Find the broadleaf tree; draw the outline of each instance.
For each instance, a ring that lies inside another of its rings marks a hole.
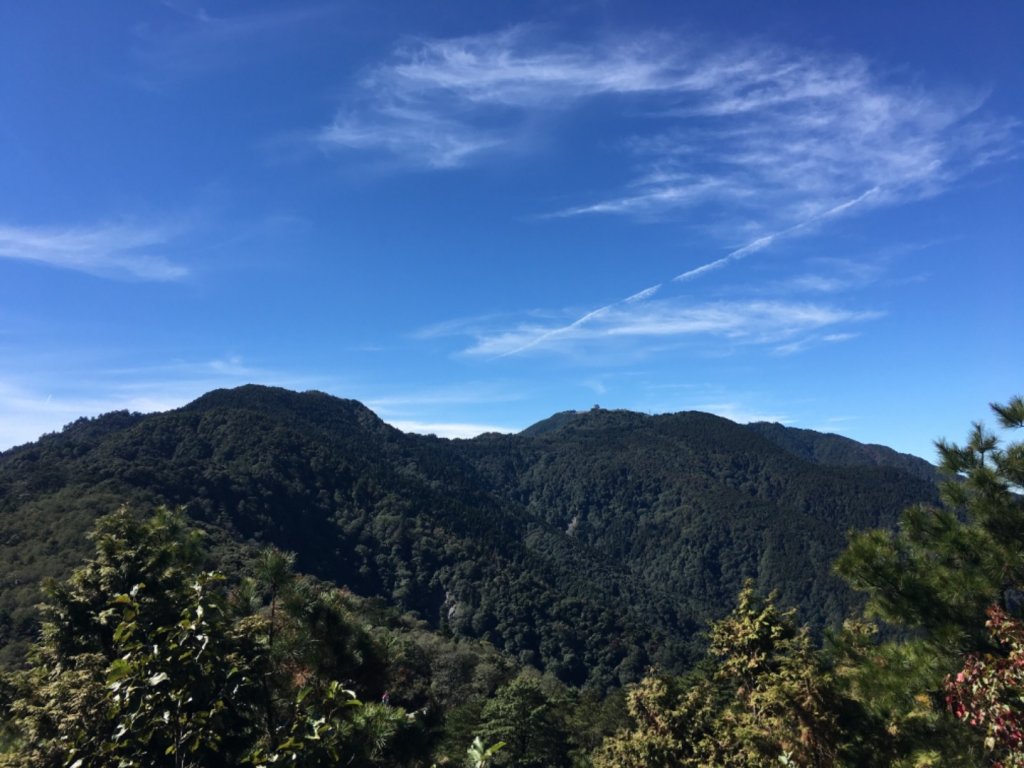
[[[341,762],[356,766],[387,765],[391,739],[411,722],[403,709],[382,704],[363,705],[336,675],[355,672],[362,659],[349,657],[360,631],[346,625],[327,589],[299,588],[285,557],[265,587],[237,586],[239,592],[271,594],[271,605],[237,599],[223,574],[203,569],[202,536],[181,513],[161,509],[146,517],[123,509],[100,520],[93,537],[95,553],[67,582],[48,586],[42,634],[31,667],[6,681],[11,745],[2,759],[5,765],[38,768],[151,768],[203,768],[207,766],[293,764],[331,767]],[[274,602],[287,591],[289,598],[284,611]]]

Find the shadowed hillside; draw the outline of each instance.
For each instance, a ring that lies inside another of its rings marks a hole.
[[[637,679],[651,663],[682,670],[701,652],[700,629],[726,611],[745,577],[755,576],[818,628],[843,614],[852,595],[829,574],[830,563],[845,544],[847,529],[892,525],[899,511],[912,502],[935,499],[933,483],[872,448],[878,465],[838,460],[804,448],[811,438],[803,430],[789,441],[700,412],[655,416],[607,410],[559,414],[521,433],[452,441],[398,432],[356,401],[249,385],[211,393],[176,411],[145,416],[120,412],[73,423],[60,432],[0,455],[0,637],[9,664],[32,631],[40,578],[66,575],[86,551],[85,533],[96,516],[125,504],[184,506],[191,516],[235,539],[268,542],[297,553],[298,569],[394,603],[446,631],[490,640],[525,661],[550,669],[565,681],[605,686]]]

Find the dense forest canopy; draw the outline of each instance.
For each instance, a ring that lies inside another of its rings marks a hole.
[[[368,600],[300,569],[325,567],[323,551],[285,552],[260,539],[324,533],[312,516],[268,517],[246,533],[245,521],[205,493],[180,507],[123,508],[97,518],[86,541],[85,563],[43,587],[42,629],[20,669],[0,675],[0,764],[14,766],[107,766],[336,765],[657,768],[673,766],[1024,766],[1024,622],[1020,597],[1024,576],[1024,443],[1005,444],[977,423],[963,446],[940,441],[942,497],[907,506],[896,526],[855,532],[836,563],[837,572],[868,600],[849,609],[842,627],[826,628],[823,645],[779,589],[767,594],[754,577],[744,580],[730,612],[712,622],[695,664],[674,657],[682,674],[663,663],[645,664],[623,696],[602,670],[572,679],[572,664],[509,641],[506,630],[532,634],[549,651],[552,635],[571,643],[580,630],[557,612],[584,607],[557,592],[565,579],[546,580],[544,553],[574,556],[579,567],[619,559],[623,565],[577,575],[634,580],[634,594],[613,581],[607,595],[642,599],[634,618],[666,599],[629,560],[634,551],[657,552],[654,546],[594,534],[611,525],[620,538],[637,538],[635,527],[615,528],[611,508],[623,517],[623,475],[654,484],[678,473],[706,491],[720,485],[787,504],[811,465],[803,458],[787,479],[779,441],[794,441],[812,453],[860,450],[831,437],[820,447],[805,433],[762,444],[756,433],[698,413],[657,419],[617,411],[569,415],[519,438],[488,437],[464,443],[405,438],[350,402],[322,423],[320,468],[301,435],[310,435],[324,399],[258,389],[254,407],[223,410],[212,404],[250,393],[216,393],[177,413],[196,432],[224,429],[218,442],[190,446],[180,422],[124,415],[84,422],[2,458],[41,463],[4,487],[27,500],[33,480],[61,468],[51,498],[30,508],[43,513],[84,475],[79,460],[104,447],[104,463],[126,462],[98,482],[107,494],[135,472],[164,483],[161,499],[193,470],[175,458],[184,447],[191,462],[204,451],[206,466],[239,472],[260,442],[223,439],[241,427],[279,433],[270,445],[298,450],[269,456],[261,474],[281,474],[265,487],[279,503],[291,498],[276,486],[292,477],[294,496],[309,499],[307,484],[326,482],[345,445],[363,448],[344,465],[350,482],[370,472],[394,494],[386,509],[404,509],[388,523],[400,531],[419,507],[399,494],[416,492],[430,516],[415,529],[459,549],[472,537],[487,557],[517,549],[486,546],[514,533],[569,541],[562,550],[523,547],[524,561],[507,555],[501,568],[539,568],[532,593],[515,580],[504,581],[500,611],[533,610],[532,623],[482,633],[505,648],[460,639],[458,600],[446,592],[435,624],[416,610],[398,613],[414,590]],[[402,567],[407,584],[416,583],[416,557],[399,534],[378,567]],[[1024,399],[993,407],[1004,428],[1024,428]],[[636,635],[591,636],[592,647],[636,653]],[[259,421],[270,403],[295,402],[288,420]],[[465,494],[450,518],[430,507],[456,490]],[[880,481],[910,474],[861,459]],[[479,562],[469,578],[494,579],[503,574]],[[830,488],[845,491],[852,475],[837,473]],[[79,492],[82,513],[103,497]],[[647,469],[651,454],[666,462],[660,472]],[[472,517],[470,506],[509,518]],[[559,498],[543,480],[550,478],[569,494]],[[389,586],[371,570],[364,585]],[[751,521],[724,505],[721,517]],[[242,492],[254,478],[234,475]],[[367,479],[368,499],[383,498]],[[653,454],[638,450],[637,431]],[[308,462],[311,475],[290,475]],[[534,599],[563,600],[551,608]]]
[[[147,416],[119,413],[74,422],[61,432],[0,455],[0,552],[5,563],[0,611],[0,638],[7,663],[16,663],[33,631],[40,579],[65,576],[87,551],[85,537],[97,515],[121,506],[182,508],[225,540],[260,542],[297,553],[296,568],[367,596],[380,596],[448,633],[483,639],[571,684],[588,684],[600,690],[637,680],[650,664],[680,672],[701,656],[707,623],[722,616],[747,577],[776,590],[817,633],[840,620],[856,602],[853,595],[829,570],[849,530],[892,526],[905,505],[937,499],[928,463],[851,442],[814,453],[814,439],[832,446],[839,438],[808,433],[782,440],[790,432],[743,426],[701,412],[653,416],[601,409],[558,415],[521,433],[455,441],[400,433],[358,403],[321,394],[252,386],[210,393],[180,410]]]

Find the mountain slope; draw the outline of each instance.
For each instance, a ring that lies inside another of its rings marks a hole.
[[[805,620],[819,627],[848,610],[851,596],[830,573],[831,560],[844,545],[847,529],[892,526],[900,510],[912,503],[935,498],[933,485],[896,468],[883,466],[829,466],[802,459],[746,427],[712,415],[694,412],[652,416],[622,411],[593,410],[565,418],[548,430],[531,430],[514,437],[490,438],[491,446],[474,440],[478,463],[490,472],[490,483],[589,548],[625,565],[651,589],[668,590],[682,602],[697,596],[688,609],[706,620],[709,605],[728,605],[747,576],[781,590],[784,601],[800,607]]]
[[[357,402],[325,395],[251,386],[215,391],[176,411],[146,416],[119,413],[77,422],[37,442],[0,454],[0,563],[0,639],[12,660],[33,622],[31,604],[40,577],[65,574],[85,551],[82,536],[96,516],[122,503],[183,505],[191,515],[239,539],[266,542],[298,553],[298,568],[396,603],[449,632],[485,638],[570,682],[605,686],[636,679],[650,663],[681,670],[700,652],[699,627],[726,611],[744,578],[756,577],[765,588],[775,587],[817,627],[840,617],[852,598],[829,574],[831,560],[844,544],[846,529],[890,525],[907,503],[934,499],[934,486],[898,467],[832,466],[808,461],[752,430],[708,414],[688,413],[658,416],[603,410],[553,416],[542,429],[456,441],[400,433]]]
[[[764,422],[746,424],[747,428],[765,437],[788,451],[809,461],[830,466],[883,466],[899,468],[916,477],[932,482],[938,482],[938,472],[935,466],[916,456],[897,452],[885,446],[874,444],[863,444],[843,436],[784,426],[778,423]]]

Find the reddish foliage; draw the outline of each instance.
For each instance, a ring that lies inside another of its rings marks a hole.
[[[947,708],[955,717],[984,732],[986,746],[992,753],[995,768],[1024,768],[1024,622],[1007,615],[1000,606],[989,607],[986,625],[992,636],[1003,648],[1003,654],[972,654],[966,660],[963,669],[954,676],[948,677],[945,684]]]

